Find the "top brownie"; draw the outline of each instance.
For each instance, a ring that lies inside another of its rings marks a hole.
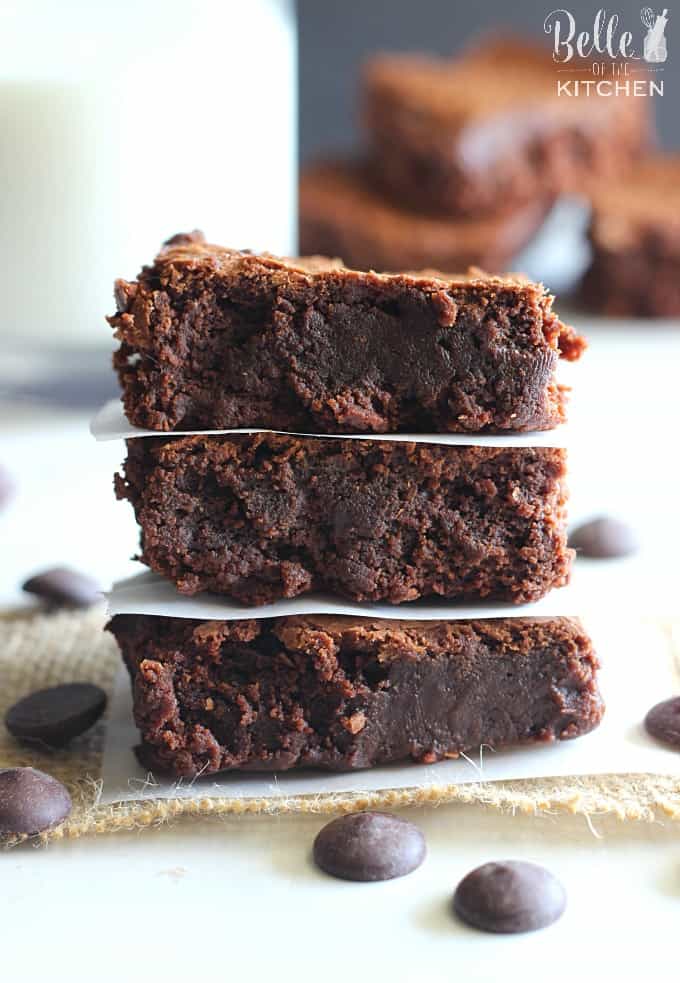
[[[121,344],[113,359],[122,385],[125,412],[131,424],[155,430],[261,428],[319,433],[528,431],[550,429],[564,420],[566,395],[554,378],[558,358],[578,359],[586,341],[559,320],[544,286],[516,277],[494,277],[472,270],[466,277],[429,273],[389,275],[348,270],[337,261],[319,258],[288,260],[208,245],[199,233],[174,237],[135,282],[117,281],[115,293],[118,311],[109,319]]]
[[[474,215],[546,195],[585,190],[596,179],[607,179],[621,173],[649,146],[652,129],[645,99],[623,94],[558,94],[558,81],[570,91],[578,84],[598,82],[591,62],[576,59],[569,63],[569,73],[560,75],[548,49],[510,37],[487,40],[454,59],[412,54],[377,55],[367,63],[363,89],[363,118],[373,152],[375,174],[400,201],[439,213]]]

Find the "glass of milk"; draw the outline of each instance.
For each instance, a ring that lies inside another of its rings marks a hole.
[[[293,0],[117,0],[116,5],[77,0],[4,0],[0,7],[0,278],[2,302],[0,337],[4,345],[67,344],[82,347],[108,344],[111,336],[103,316],[113,310],[112,288],[114,277],[133,278],[143,263],[151,261],[162,241],[178,232],[201,228],[211,242],[287,254],[295,252],[296,114],[296,47]]]

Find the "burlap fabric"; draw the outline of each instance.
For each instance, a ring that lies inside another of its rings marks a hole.
[[[20,746],[0,725],[0,767],[31,765],[53,774],[69,788],[75,806],[65,824],[36,838],[41,842],[148,827],[189,816],[222,816],[228,814],[337,813],[366,808],[389,808],[457,802],[526,813],[563,811],[590,816],[611,812],[623,820],[652,820],[661,816],[680,820],[680,778],[634,774],[436,786],[352,794],[326,794],[254,799],[197,797],[168,800],[148,800],[107,805],[99,804],[102,751],[106,719],[64,751],[36,751]],[[110,692],[120,661],[114,638],[101,630],[106,619],[101,609],[84,613],[62,612],[50,615],[4,615],[0,620],[0,716],[20,697],[38,688],[66,681],[92,681]],[[680,622],[660,624],[668,639],[679,681]]]

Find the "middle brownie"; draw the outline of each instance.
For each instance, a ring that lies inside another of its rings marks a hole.
[[[422,443],[306,437],[261,433],[237,436],[213,435],[129,439],[123,475],[116,476],[117,496],[131,500],[141,531],[141,560],[188,595],[208,589],[250,604],[260,604],[317,590],[329,590],[359,602],[388,601],[395,604],[433,595],[462,600],[485,598],[520,603],[535,600],[568,581],[572,552],[566,546],[565,489],[566,453],[563,449],[449,446]]]

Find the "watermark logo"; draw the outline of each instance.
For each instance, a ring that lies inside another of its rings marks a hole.
[[[669,16],[667,7],[657,14],[651,7],[643,7],[639,18],[645,31],[626,29],[618,13],[609,13],[602,7],[595,14],[592,30],[580,30],[573,13],[564,8],[552,10],[544,20],[544,30],[552,39],[553,59],[559,66],[557,70],[560,75],[578,74],[578,78],[560,78],[557,82],[557,91],[560,96],[595,95],[599,96],[630,95],[637,97],[663,96],[664,84],[661,74],[668,55],[666,32]],[[580,63],[577,68],[569,65],[575,59]],[[582,77],[589,73],[593,78]]]
[[[667,60],[667,43],[665,35],[666,26],[668,21],[668,10],[664,9],[660,15],[656,15],[650,7],[644,7],[641,12],[641,21],[647,29],[643,44],[643,56],[645,61],[649,63],[661,63]]]

